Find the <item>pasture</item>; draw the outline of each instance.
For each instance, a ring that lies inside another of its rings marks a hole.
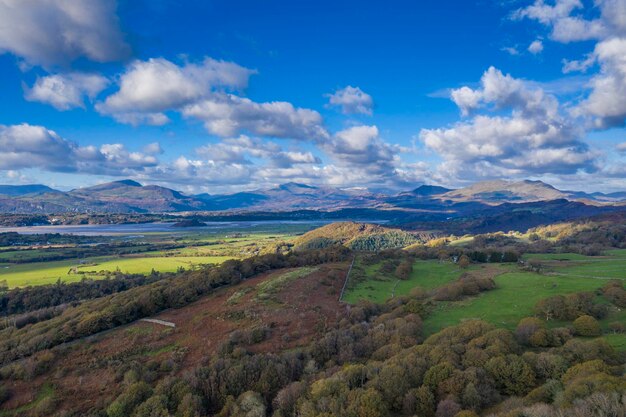
[[[542,264],[541,273],[524,270],[515,264],[472,264],[468,270],[478,274],[482,268],[499,268],[498,272],[493,275],[497,288],[460,301],[436,302],[432,312],[424,321],[424,333],[429,335],[469,319],[481,319],[513,331],[520,320],[534,314],[534,306],[539,300],[552,296],[580,292],[594,292],[612,279],[626,279],[626,250],[613,250],[602,256],[587,256],[569,253],[545,254],[527,254],[525,260],[535,259]],[[452,262],[427,261],[417,260],[413,266],[413,271],[407,281],[398,280],[393,274],[380,272],[381,264],[360,265],[361,279],[347,290],[343,300],[349,303],[355,303],[362,299],[382,303],[391,298],[395,288],[395,296],[410,294],[412,289],[432,290],[458,278],[463,271]],[[607,334],[603,337],[616,348],[626,351],[626,334],[608,334],[608,325],[612,322],[626,322],[626,311],[612,306],[608,316],[599,322]],[[554,327],[572,325],[566,322],[550,321],[547,325]],[[596,296],[597,302],[606,303],[602,297]]]
[[[5,248],[5,252],[0,252],[0,281],[6,281],[9,288],[50,284],[60,280],[64,282],[76,282],[84,278],[97,279],[103,278],[109,273],[119,272],[133,274],[148,274],[153,270],[160,272],[175,272],[181,268],[192,269],[208,264],[218,264],[228,259],[244,258],[258,254],[275,251],[277,247],[288,243],[298,235],[315,226],[308,224],[253,224],[248,228],[225,225],[221,228],[196,229],[188,231],[176,229],[169,233],[146,233],[142,235],[133,235],[102,238],[104,243],[90,250],[95,256],[69,256],[82,253],[83,247],[68,245],[61,247]],[[115,254],[116,249],[113,245],[120,241],[131,242],[135,245],[130,248],[124,247],[125,254]],[[60,256],[60,260],[38,261],[50,255]],[[67,253],[67,260],[63,257]]]
[[[349,303],[355,303],[362,299],[378,303],[382,303],[393,296],[408,295],[413,289],[418,287],[425,290],[429,290],[455,280],[462,274],[463,270],[451,262],[440,262],[436,260],[418,260],[413,265],[413,270],[408,280],[400,280],[390,274],[380,273],[381,263],[370,265],[356,265],[364,271],[365,279],[349,286],[344,295],[343,300]]]

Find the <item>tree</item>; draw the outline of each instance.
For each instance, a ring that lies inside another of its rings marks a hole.
[[[170,415],[167,408],[167,400],[163,395],[158,395],[150,398],[139,406],[133,415],[133,417],[169,417]]]
[[[516,355],[511,354],[509,355],[496,357],[491,359],[486,363],[485,368],[494,379],[502,392],[508,395],[523,395],[533,386],[535,378],[534,372],[531,368],[523,359]]]
[[[520,320],[515,331],[515,335],[519,343],[526,345],[531,345],[531,339],[534,334],[541,329],[545,328],[544,322],[534,317],[528,317]]]
[[[349,414],[356,417],[386,417],[388,413],[384,400],[378,391],[372,388],[366,390],[358,389],[351,392],[349,398],[350,405],[348,406]]]
[[[415,414],[426,417],[430,417],[434,416],[435,412],[435,397],[432,392],[428,387],[423,385],[417,389],[415,394],[417,402],[415,409]]]
[[[436,417],[453,417],[460,412],[461,408],[453,399],[449,398],[443,400],[438,404],[436,413]]]
[[[534,307],[536,313],[541,315],[548,321],[559,316],[565,308],[565,298],[560,295],[550,297],[540,300]]]
[[[399,279],[403,280],[407,280],[410,276],[412,271],[413,265],[413,261],[410,259],[406,259],[402,261],[401,261],[395,270],[395,276]]]
[[[144,382],[138,382],[129,386],[107,409],[107,413],[108,417],[126,417],[130,416],[135,408],[152,395],[152,388]]]
[[[470,382],[466,386],[463,391],[462,396],[462,403],[465,408],[469,408],[475,410],[479,408],[481,404],[481,396],[476,387],[474,383]]]
[[[458,263],[459,267],[464,269],[468,268],[470,264],[470,260],[468,256],[464,254],[459,258]]]
[[[573,323],[576,335],[587,337],[599,336],[601,333],[601,329],[599,324],[597,320],[591,316],[587,315],[583,315],[576,319]]]

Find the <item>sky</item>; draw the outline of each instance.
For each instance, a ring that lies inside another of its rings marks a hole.
[[[288,182],[388,191],[405,190],[424,184],[460,187],[477,181],[539,179],[563,189],[591,191],[626,191],[626,0],[433,0],[415,1],[297,0],[0,0],[0,184],[44,183],[63,190],[128,178],[147,184],[160,184],[190,193],[222,193],[265,188]]]

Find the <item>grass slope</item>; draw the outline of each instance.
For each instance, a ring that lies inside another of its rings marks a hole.
[[[387,277],[378,272],[382,264],[377,264],[365,266],[364,268],[367,279],[348,289],[345,294],[343,300],[349,303],[355,303],[362,299],[378,303],[381,303],[392,297],[395,286],[395,295],[408,295],[413,288],[419,287],[427,290],[441,286],[458,278],[462,272],[457,266],[452,263],[448,262],[443,263],[435,260],[419,260],[414,263],[412,272],[408,280],[399,280],[393,276]]]
[[[180,267],[188,269],[201,264],[220,263],[233,257],[221,256],[173,257],[145,257],[119,258],[107,257],[90,259],[89,264],[79,265],[74,261],[62,261],[21,264],[0,264],[0,280],[6,280],[10,288],[37,285],[51,284],[60,279],[65,282],[74,282],[79,281],[84,277],[96,279],[105,277],[99,271],[115,272],[118,268],[122,272],[144,274],[150,273],[153,269],[160,272],[174,272]],[[74,267],[85,274],[67,273]]]

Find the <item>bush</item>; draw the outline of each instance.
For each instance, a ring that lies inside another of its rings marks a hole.
[[[583,315],[575,320],[573,323],[576,335],[587,337],[599,336],[601,333],[601,329],[599,324],[597,320],[591,316],[587,315]]]

